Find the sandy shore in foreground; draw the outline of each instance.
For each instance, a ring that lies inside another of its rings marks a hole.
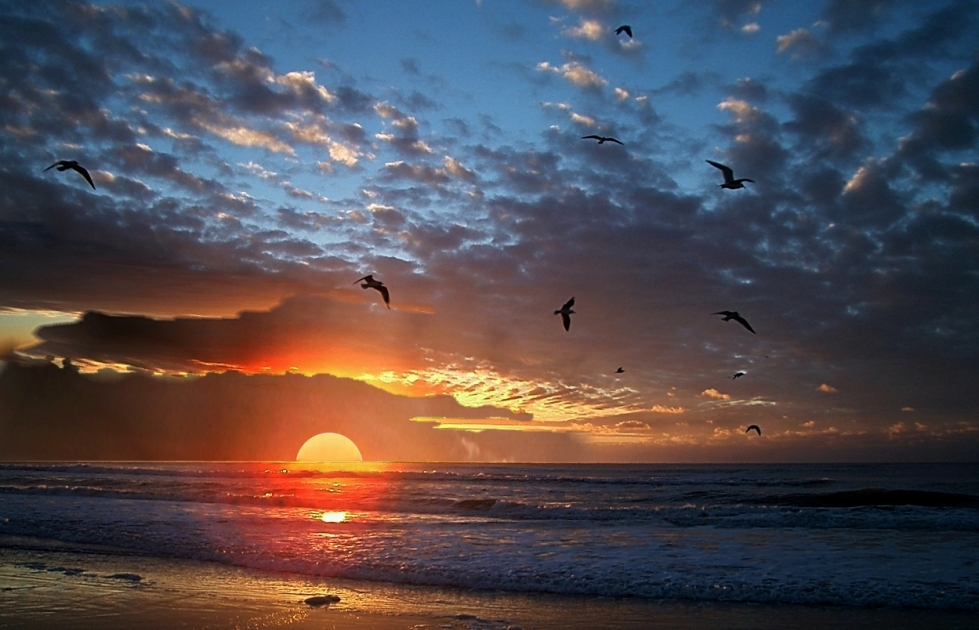
[[[975,628],[979,622],[979,615],[913,610],[870,610],[854,608],[736,604],[657,602],[645,600],[474,592],[451,589],[399,586],[380,583],[311,579],[284,574],[262,573],[211,563],[116,555],[102,549],[74,550],[27,539],[0,539],[0,627],[13,629],[116,630],[136,628],[143,630],[187,628],[206,630],[230,629],[253,630],[277,628],[303,629],[458,630],[535,630],[599,628],[705,630],[820,628],[889,629],[910,628]],[[319,606],[307,605],[305,599],[327,595],[339,597],[337,602]]]

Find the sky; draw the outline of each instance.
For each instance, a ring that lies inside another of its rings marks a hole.
[[[435,418],[387,457],[411,459],[427,434],[477,458],[480,440],[494,443],[492,458],[507,459],[506,441],[519,442],[519,458],[560,459],[553,445],[574,443],[576,461],[979,459],[979,3],[972,1],[829,0],[824,2],[559,0],[419,2],[289,1],[163,3],[3,2],[0,20],[0,343],[17,361],[69,362],[94,379],[119,373],[186,378],[237,372],[281,379],[324,374],[361,381],[401,398],[450,396],[460,408],[484,408],[487,413]],[[705,160],[722,162],[752,181],[739,190],[721,189],[722,175]],[[390,289],[391,307],[353,281],[369,273]],[[95,190],[75,171],[43,170],[57,160],[76,160],[91,172]],[[575,297],[570,331],[553,312]],[[738,310],[757,333],[713,313]],[[612,135],[623,144],[581,139]]]

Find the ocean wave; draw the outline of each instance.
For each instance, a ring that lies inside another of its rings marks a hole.
[[[979,496],[967,494],[935,491],[871,488],[827,493],[772,495],[752,499],[752,503],[768,505],[825,508],[844,508],[902,506],[913,506],[935,508],[968,508],[979,509]]]

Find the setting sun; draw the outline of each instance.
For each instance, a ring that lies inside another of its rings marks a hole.
[[[296,457],[296,461],[307,462],[335,462],[364,461],[360,451],[354,442],[348,438],[338,433],[321,433],[307,440],[300,449]]]

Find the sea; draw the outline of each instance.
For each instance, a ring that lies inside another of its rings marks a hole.
[[[61,549],[104,549],[120,555],[204,561],[261,571],[303,576],[489,591],[685,601],[820,605],[979,612],[979,464],[737,465],[572,465],[364,463],[317,468],[296,462],[88,463],[0,463],[0,548],[23,546],[25,540],[57,542]]]

